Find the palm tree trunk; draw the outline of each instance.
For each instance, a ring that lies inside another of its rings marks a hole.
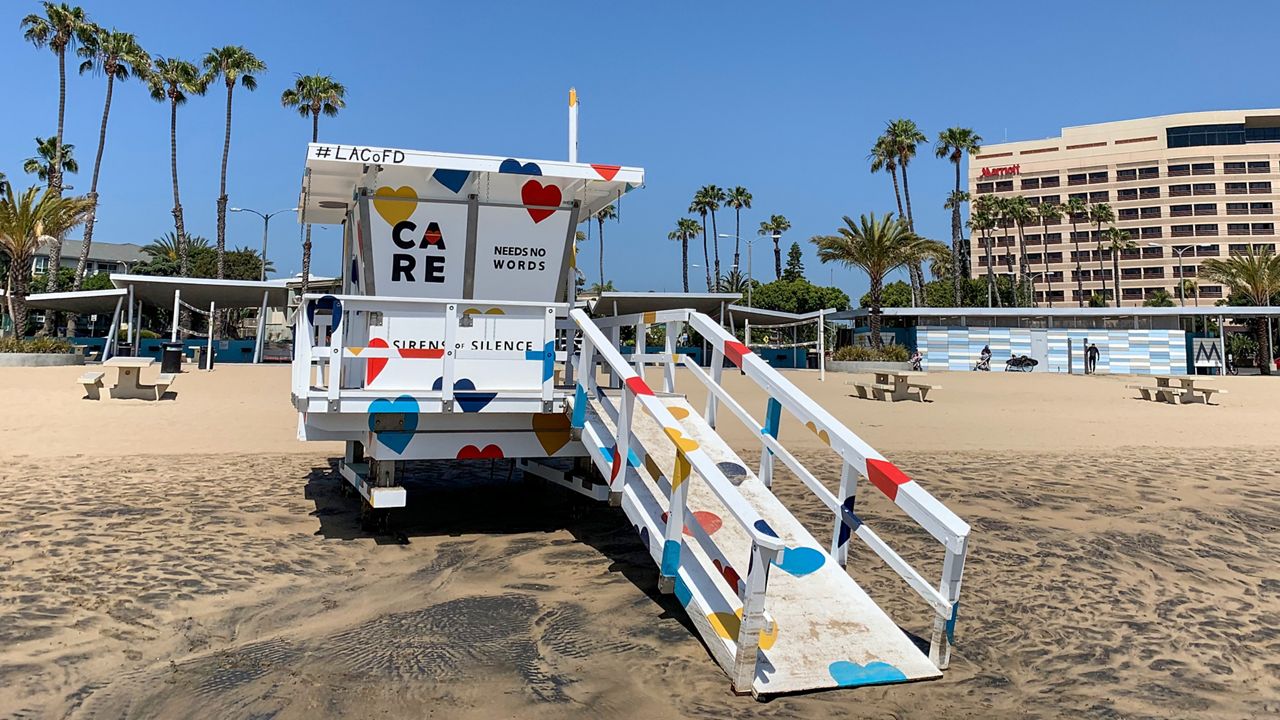
[[[986,270],[988,290],[988,307],[993,307],[995,296],[998,296],[995,285],[993,252],[991,244],[991,240],[989,232],[984,231],[983,235],[986,263]]]
[[[891,170],[891,175],[899,217],[904,219],[906,216],[903,210],[903,206],[901,194],[899,188],[898,175],[897,177],[896,165]]]
[[[782,265],[780,247],[780,237],[773,237],[775,264],[775,279],[781,280]]]
[[[884,346],[880,335],[881,323],[881,313],[883,278],[874,275],[869,278],[870,282],[869,292],[871,303],[869,315],[869,325],[871,346],[879,350]]]
[[[312,247],[312,232],[311,223],[306,223],[305,238],[302,249],[302,276],[300,286],[300,297],[307,294],[309,290],[310,266],[310,259]],[[313,127],[311,142],[316,143],[318,139],[318,120],[320,108],[313,105],[312,112]],[[302,211],[305,218],[305,207]]]
[[[1098,237],[1096,251],[1098,255],[1099,270],[1101,278],[1102,288],[1102,297],[1105,304],[1107,297],[1107,281],[1105,277],[1105,265],[1103,261],[1103,252],[1101,231],[1099,222],[1098,227]]]
[[[1028,286],[1028,275],[1029,267],[1027,262],[1027,258],[1025,240],[1025,229],[1021,222],[1017,222],[1017,227],[1019,246],[1019,253],[1018,272],[1019,274],[1018,285],[1025,290]],[[1033,303],[1033,298],[1028,297],[1028,307]]]
[[[109,64],[104,68],[108,79],[98,144],[88,197],[92,203],[86,219],[82,245],[73,282],[73,291],[80,290],[87,267],[96,216],[97,189],[104,150],[109,114],[112,100],[115,68]]]
[[[1080,246],[1078,236],[1077,225],[1073,214],[1072,227],[1072,238],[1075,249],[1075,272],[1077,284],[1078,306],[1084,308],[1082,269],[1080,258]]]
[[[682,237],[682,268],[683,292],[689,293],[689,262],[688,237]]]
[[[735,240],[733,262],[733,268],[740,268],[740,208],[735,208]]]
[[[961,255],[963,238],[959,198],[961,178],[960,173],[960,162],[958,158],[954,160],[955,170],[955,195],[953,196],[956,200],[952,209],[952,253],[953,295],[954,305],[959,308],[963,302],[962,284],[967,280]]]
[[[58,52],[59,72],[59,98],[55,152],[49,174],[48,187],[55,194],[61,195],[63,185],[62,166],[62,147],[64,128],[66,85],[65,58],[66,49],[64,45]],[[53,292],[57,290],[58,269],[60,269],[62,238],[56,236],[50,246],[49,263],[45,286],[46,292]],[[42,335],[53,335],[58,312],[50,310],[45,312],[45,319],[42,331]],[[25,298],[23,302],[25,318]]]
[[[711,279],[711,272],[708,241],[707,236],[706,218],[704,214],[702,221],[703,246],[704,256],[704,268],[706,276],[707,291],[711,292],[712,288]]]
[[[921,263],[917,260],[909,263],[909,278],[912,289],[913,307],[923,304],[924,277]],[[907,172],[907,166],[902,164],[902,192],[905,203],[907,226],[914,233],[914,225],[909,190],[909,184]]]
[[[1111,250],[1113,262],[1113,283],[1117,308],[1122,307],[1121,283],[1119,267],[1119,248],[1113,246]]]
[[[604,262],[604,219],[597,217],[599,232],[599,277],[600,291],[603,292],[605,285]]]
[[[24,337],[28,314],[28,310],[26,298],[28,290],[30,270],[19,270],[15,269],[10,278],[11,291],[9,296],[10,312],[13,322],[13,328],[14,336],[20,339]],[[24,268],[30,268],[29,261]]]
[[[711,212],[713,242],[714,250],[715,278],[717,284],[722,276],[721,271],[721,265],[719,252],[718,231],[714,209]]]
[[[220,171],[220,187],[217,202],[217,233],[216,248],[217,260],[216,277],[222,280],[225,276],[225,243],[226,215],[228,200],[226,192],[226,182],[229,148],[231,136],[232,108],[234,81],[228,80],[227,85],[224,140]]]
[[[1047,286],[1046,300],[1051,308],[1053,307],[1053,288],[1049,265],[1047,237],[1048,233],[1048,222],[1043,223],[1043,230],[1041,238],[1042,252],[1042,258],[1044,270],[1044,275]]]
[[[176,119],[177,105],[176,100],[171,93],[171,175],[174,204],[172,211],[175,223],[175,239],[177,243],[179,272],[179,277],[188,277],[190,272],[189,245],[186,238],[183,213],[180,200],[177,159]],[[183,306],[180,310],[178,323],[180,331],[180,339],[186,336],[182,328],[191,328],[191,320],[190,311]]]

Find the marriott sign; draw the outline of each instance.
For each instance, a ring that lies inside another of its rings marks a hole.
[[[981,176],[985,178],[990,177],[1018,175],[1020,170],[1020,165],[1015,164],[1001,167],[985,167],[981,169]]]

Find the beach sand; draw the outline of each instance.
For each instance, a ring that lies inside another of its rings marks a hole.
[[[1247,718],[1280,715],[1280,450],[1275,449],[1280,378],[1214,378],[1229,393],[1218,407],[1161,405],[1132,399],[1131,378],[936,374],[936,402],[891,404],[849,398],[843,375],[787,375],[974,526],[952,666],[940,681],[777,698],[765,703],[734,695],[672,598],[656,593],[656,569],[620,512],[510,475],[507,463],[421,464],[406,479],[410,502],[388,535],[361,531],[357,503],[345,494],[331,464],[339,445],[297,442],[286,367],[225,367],[178,376],[174,402],[81,401],[74,368],[0,369],[0,483],[0,718],[337,717],[546,718],[585,717],[968,717]],[[866,522],[929,578],[940,572],[941,549],[865,482],[858,499]],[[905,630],[928,637],[928,608],[868,550],[855,545],[850,571]],[[840,470],[828,448],[784,416],[783,439],[821,479],[833,483]],[[795,478],[780,473],[774,490],[822,538],[831,518]],[[754,435],[726,418],[721,431],[747,458],[759,453]],[[728,370],[725,384],[760,416],[765,398]]]

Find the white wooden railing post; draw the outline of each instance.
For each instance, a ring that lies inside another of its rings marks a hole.
[[[724,355],[721,346],[716,346],[712,352],[710,370],[711,379],[716,385],[720,385],[723,373]],[[718,401],[714,394],[708,393],[704,417],[708,425],[712,428],[716,428]]]
[[[625,483],[630,452],[630,440],[632,419],[635,403],[631,388],[623,386],[619,403],[618,420],[616,426],[616,441],[609,484],[610,492],[621,492]]]
[[[741,694],[751,693],[755,677],[760,633],[765,629],[765,601],[769,570],[773,563],[779,559],[779,551],[767,549],[753,542],[749,569],[743,601],[743,612],[736,641],[737,645],[733,670],[733,690]]]
[[[660,592],[669,593],[673,592],[681,558],[682,538],[686,520],[686,507],[689,485],[692,479],[692,467],[683,450],[677,446],[673,470],[670,479],[671,484],[669,496],[668,512],[664,534],[664,543],[660,567],[659,588]]]
[[[967,549],[968,537],[958,537],[953,541],[954,547],[947,547],[943,567],[943,574],[939,589],[941,593],[951,606],[949,617],[938,613],[935,618],[929,652],[930,660],[940,669],[947,669],[954,640],[955,628],[959,610],[959,600],[963,570]]]
[[[643,379],[645,375],[645,362],[641,357],[647,353],[647,338],[648,324],[641,322],[635,326],[636,341],[635,352],[633,355],[633,365],[636,373]]]
[[[337,411],[342,381],[342,353],[344,346],[344,336],[347,323],[339,322],[336,326],[330,327],[328,344],[329,350],[326,373],[329,407],[330,412]],[[212,367],[212,358],[209,358],[209,367]]]
[[[664,346],[664,352],[666,356],[666,362],[664,366],[664,391],[670,393],[675,392],[675,378],[677,347],[676,341],[680,326],[680,322],[666,322],[666,328]]]
[[[608,328],[608,337],[611,343],[611,348],[620,352],[620,327],[616,325]],[[609,376],[609,388],[621,388],[621,379],[615,370],[612,365],[606,364],[606,370]]]
[[[767,403],[765,418],[762,433],[777,440],[781,418],[781,404],[777,399],[770,397]],[[766,487],[772,487],[773,453],[767,446],[762,448],[760,467],[758,477]]]
[[[843,567],[847,567],[848,547],[849,541],[852,536],[854,528],[848,526],[841,512],[836,511],[830,553],[833,559]],[[842,463],[839,488],[836,498],[841,503],[841,507],[851,513],[854,511],[855,503],[857,474],[850,463],[846,461]]]

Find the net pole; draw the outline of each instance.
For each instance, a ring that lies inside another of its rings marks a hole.
[[[211,301],[209,310],[207,350],[206,361],[206,370],[212,371],[213,367],[214,321],[215,323],[215,302]]]

